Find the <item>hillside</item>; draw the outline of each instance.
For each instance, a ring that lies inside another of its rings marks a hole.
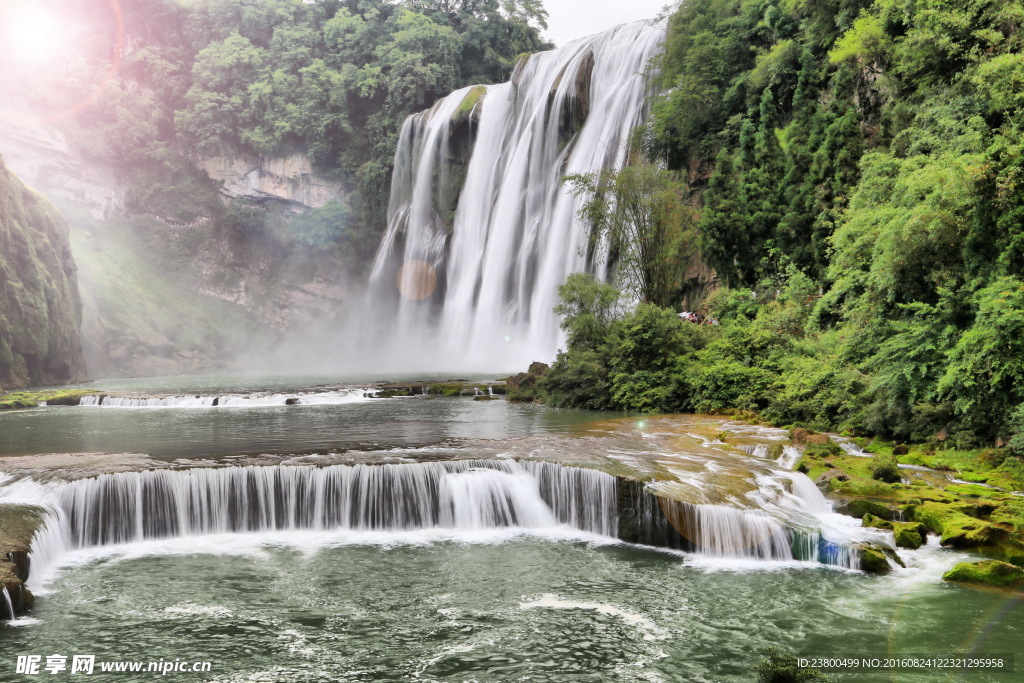
[[[76,268],[70,249],[67,224],[57,211],[43,198],[28,188],[8,170],[0,157],[0,388],[10,388],[70,381],[80,378],[84,371],[80,334],[82,307],[76,281]]]

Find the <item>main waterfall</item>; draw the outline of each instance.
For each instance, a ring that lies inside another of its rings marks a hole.
[[[388,227],[372,269],[361,336],[367,342],[359,357],[390,370],[508,370],[524,367],[534,360],[551,361],[562,339],[553,307],[557,304],[557,288],[571,272],[588,271],[604,277],[606,265],[585,252],[589,234],[576,215],[582,200],[572,197],[562,179],[567,174],[592,172],[624,165],[629,134],[642,121],[649,91],[649,63],[664,38],[664,29],[647,22],[635,22],[522,60],[509,83],[468,87],[452,93],[429,110],[408,118],[401,131],[392,182]]]

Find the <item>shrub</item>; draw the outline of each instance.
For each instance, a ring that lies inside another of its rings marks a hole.
[[[901,481],[902,477],[899,471],[896,459],[891,456],[875,455],[871,467],[871,473],[873,479],[887,483],[897,483]]]

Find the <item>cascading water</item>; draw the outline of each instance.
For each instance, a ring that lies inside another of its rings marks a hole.
[[[79,405],[120,408],[191,408],[214,407],[254,407],[296,405],[336,405],[360,402],[366,400],[367,389],[348,389],[337,391],[326,392],[247,394],[198,395],[186,396],[130,396],[90,395],[81,397]]]
[[[2,595],[3,601],[2,606],[4,610],[0,610],[0,619],[4,619],[5,617],[11,620],[15,619],[16,617],[11,597],[5,585],[0,584],[0,595]]]
[[[233,467],[186,470],[164,470],[117,473],[50,486],[53,510],[51,521],[33,541],[33,563],[47,565],[64,550],[172,537],[218,533],[288,530],[378,530],[401,531],[437,528],[472,530],[505,527],[544,528],[565,524],[583,531],[614,537],[617,532],[615,478],[604,473],[544,463],[488,460],[390,465],[336,465],[320,468],[296,466]]]
[[[787,473],[792,485],[784,486],[777,479],[761,482],[755,507],[684,503],[657,496],[635,481],[621,491],[617,478],[603,472],[537,461],[468,460],[406,464],[307,466],[259,466],[125,472],[43,486],[49,503],[49,519],[32,541],[30,585],[36,590],[62,555],[74,549],[207,534],[293,530],[408,531],[447,529],[461,532],[512,527],[540,530],[564,526],[601,536],[687,550],[714,557],[768,560],[800,560],[856,568],[856,532],[829,524],[832,509],[815,486],[801,473]]]
[[[625,163],[627,138],[643,118],[649,89],[648,64],[664,39],[664,29],[649,22],[635,22],[523,60],[509,83],[466,88],[452,93],[426,112],[408,118],[401,131],[392,183],[388,227],[375,262],[367,295],[360,358],[388,369],[490,371],[524,367],[534,360],[551,361],[562,338],[554,312],[558,287],[572,272],[589,271],[604,276],[605,264],[585,253],[589,234],[576,215],[582,200],[571,196],[562,176],[619,168]]]

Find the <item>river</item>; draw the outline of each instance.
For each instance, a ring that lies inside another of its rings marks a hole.
[[[59,655],[95,655],[95,680],[145,680],[159,674],[102,673],[99,662],[210,662],[210,672],[171,674],[173,679],[224,681],[567,681],[749,681],[767,646],[803,655],[1011,654],[1020,645],[1024,616],[1019,598],[942,582],[942,572],[970,556],[938,548],[934,537],[920,551],[901,551],[909,567],[880,576],[810,562],[655,549],[610,538],[598,522],[570,523],[552,499],[504,488],[525,478],[513,457],[638,469],[638,463],[701,463],[721,477],[724,465],[762,473],[778,466],[707,438],[723,428],[721,418],[625,418],[463,397],[363,398],[362,383],[320,378],[238,378],[215,376],[98,384],[96,389],[145,396],[349,396],[354,400],[314,405],[220,405],[135,408],[90,406],[41,408],[0,414],[4,479],[0,499],[66,501],[73,479],[108,472],[161,470],[196,497],[195,478],[225,466],[349,473],[375,463],[443,469],[435,511],[454,505],[455,521],[258,523],[231,533],[209,526],[201,532],[173,531],[65,545],[34,566],[37,603],[29,616],[0,624],[0,679],[13,680],[18,655]],[[838,680],[941,680],[948,674],[930,671],[840,673]],[[488,498],[463,510],[444,499],[473,499],[496,495],[509,510],[480,517],[479,510],[499,510]],[[973,672],[966,679],[954,671],[949,680],[1018,681],[1013,673]],[[458,464],[469,457],[498,462],[498,470]],[[306,486],[296,508],[323,495]]]

